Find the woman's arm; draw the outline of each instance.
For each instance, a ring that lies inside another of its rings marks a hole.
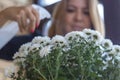
[[[1,11],[0,14],[0,27],[2,27],[7,20],[5,17],[5,15],[4,11]]]

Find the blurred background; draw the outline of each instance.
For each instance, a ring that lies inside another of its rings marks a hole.
[[[120,0],[99,0],[99,4],[98,6],[100,15],[105,24],[106,30],[106,38],[110,38],[113,42],[115,44],[120,44],[120,30],[119,32],[120,28],[120,21],[119,23],[120,19],[120,9],[119,11],[120,5]],[[51,14],[52,14],[54,7],[56,4],[57,3],[62,0],[1,0],[0,3],[0,10],[1,10],[7,7],[15,5],[15,6],[19,6],[29,4],[36,4],[40,6],[42,6],[47,9],[50,13]],[[46,20],[41,21],[40,27],[39,27],[41,31],[44,34],[42,35],[47,35],[47,33],[50,23],[50,19],[46,19],[48,20],[44,19]]]

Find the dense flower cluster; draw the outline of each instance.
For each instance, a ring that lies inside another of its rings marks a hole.
[[[69,33],[64,36],[57,35],[51,39],[48,37],[39,37],[41,36],[36,37],[30,42],[25,44],[20,47],[19,52],[16,53],[13,58],[14,58],[14,62],[19,66],[18,72],[16,73],[8,71],[6,71],[10,73],[9,76],[10,77],[14,80],[119,80],[120,78],[120,46],[118,45],[113,45],[113,43],[108,39],[104,39],[99,32],[95,31],[96,30],[85,29],[82,31],[74,31]]]

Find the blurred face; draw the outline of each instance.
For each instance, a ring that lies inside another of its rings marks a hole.
[[[85,28],[91,28],[91,22],[89,14],[88,1],[89,0],[68,0],[67,7],[66,8],[65,23],[65,30],[64,28],[65,32],[66,33],[67,33],[71,31],[80,31],[84,29]]]

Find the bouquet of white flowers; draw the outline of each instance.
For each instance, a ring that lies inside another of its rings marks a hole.
[[[14,58],[14,61],[19,67],[18,71],[16,73],[7,71],[12,74],[9,74],[9,76],[14,80],[120,80],[120,46],[118,45],[113,45],[111,41],[108,39],[104,39],[99,32],[93,30],[87,29],[82,30],[84,31],[74,31],[69,33],[64,36],[57,35],[51,39],[48,37],[39,37],[41,36],[36,37],[30,42],[25,44],[20,47],[19,52],[16,53],[13,58]]]

